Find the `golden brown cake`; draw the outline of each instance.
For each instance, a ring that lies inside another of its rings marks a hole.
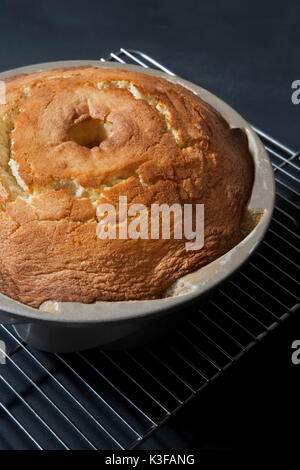
[[[245,207],[250,196],[253,182],[253,164],[245,136],[241,130],[231,130],[221,115],[187,89],[159,78],[124,70],[82,67],[47,71],[7,79],[7,102],[0,106],[0,197],[1,201],[0,252],[0,289],[3,294],[35,307],[47,300],[85,302],[134,300],[159,298],[174,281],[216,259],[240,242],[243,237],[240,228]],[[127,196],[128,204],[140,203],[149,208],[154,203],[204,204],[205,217],[204,248],[190,252],[185,249],[185,239],[101,239],[96,235],[97,219],[96,209],[101,202],[118,204],[119,196]]]

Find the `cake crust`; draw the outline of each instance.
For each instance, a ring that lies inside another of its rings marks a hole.
[[[227,252],[242,240],[241,225],[244,210],[251,193],[254,171],[246,137],[240,129],[231,129],[221,115],[189,90],[160,78],[125,70],[90,67],[68,68],[12,77],[6,83],[7,99],[5,105],[0,105],[0,289],[2,293],[36,308],[46,300],[79,302],[139,300],[160,298],[172,283],[181,277],[207,264]],[[185,240],[101,239],[97,237],[97,205],[104,202],[117,206],[120,196],[127,196],[128,204],[141,203],[150,209],[151,204],[205,204],[204,248],[197,251],[185,251]]]

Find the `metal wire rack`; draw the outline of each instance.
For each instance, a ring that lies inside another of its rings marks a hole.
[[[188,310],[188,319],[165,340],[143,348],[122,352],[104,352],[99,349],[69,354],[49,354],[37,351],[22,344],[12,327],[0,326],[0,339],[6,343],[7,351],[6,365],[0,365],[0,448],[13,449],[134,449],[172,415],[275,327],[299,307],[298,291],[299,267],[295,261],[299,251],[298,213],[299,209],[299,155],[256,128],[272,159],[277,185],[276,207],[270,228],[264,240],[251,260],[236,276],[217,292],[207,302]],[[155,60],[142,52],[121,49],[116,53],[111,53],[107,60],[132,63],[161,70],[172,75],[171,71]]]

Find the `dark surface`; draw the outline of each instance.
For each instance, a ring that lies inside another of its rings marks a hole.
[[[300,3],[295,1],[278,2],[270,1],[216,1],[212,2],[142,1],[54,1],[48,2],[7,0],[0,2],[0,70],[46,61],[68,59],[96,59],[122,47],[140,49],[158,59],[177,74],[210,90],[228,102],[247,119],[295,150],[300,150],[299,137],[300,105],[296,106],[291,103],[291,81],[300,79],[299,62],[299,27]],[[220,379],[208,388],[155,436],[145,444],[144,448],[183,448],[187,447],[206,448],[297,447],[300,441],[298,400],[300,366],[292,366],[291,359],[291,341],[300,338],[299,318],[296,314]]]

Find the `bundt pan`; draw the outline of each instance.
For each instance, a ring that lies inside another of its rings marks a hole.
[[[204,267],[180,279],[172,288],[169,296],[155,300],[118,302],[97,302],[89,304],[66,302],[49,302],[43,311],[27,306],[0,293],[0,323],[13,324],[16,331],[23,341],[41,350],[56,352],[69,352],[98,346],[102,348],[124,348],[145,343],[163,331],[164,327],[168,328],[187,315],[189,304],[196,300],[200,301],[241,267],[246,262],[263,238],[270,222],[274,205],[275,191],[274,179],[270,160],[260,140],[247,122],[227,104],[209,92],[185,80],[154,70],[131,65],[94,61],[64,61],[47,63],[24,67],[1,73],[0,80],[12,76],[24,73],[28,74],[43,70],[65,67],[84,66],[90,65],[102,68],[119,68],[136,71],[163,78],[186,87],[219,111],[232,128],[239,128],[246,134],[250,152],[253,157],[255,172],[252,194],[247,206],[248,220],[246,236],[241,242],[227,253]]]

